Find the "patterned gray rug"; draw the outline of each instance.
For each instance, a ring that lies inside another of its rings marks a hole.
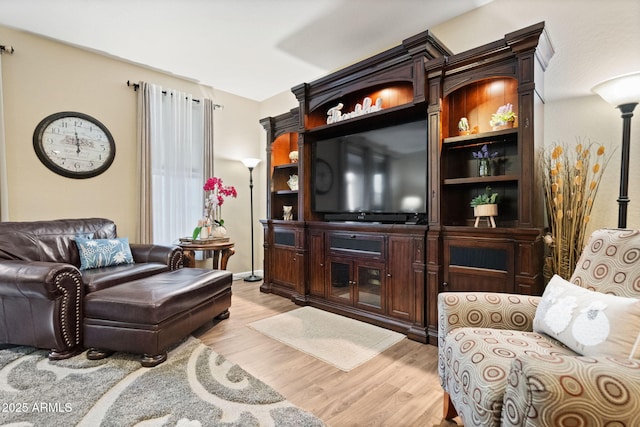
[[[194,427],[201,426],[323,426],[322,421],[292,404],[270,387],[214,352],[195,338],[190,337],[170,352],[167,361],[154,368],[142,368],[137,356],[119,353],[101,361],[89,361],[84,353],[63,361],[51,362],[46,358],[46,352],[28,347],[16,347],[0,350],[0,424],[16,426],[137,426],[141,427],[164,426]]]

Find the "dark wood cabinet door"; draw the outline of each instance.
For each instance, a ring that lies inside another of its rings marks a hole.
[[[459,239],[444,239],[444,291],[491,292],[514,292],[514,242],[502,241],[495,239],[488,239],[484,240],[475,238]]]
[[[298,266],[295,248],[274,247],[272,250],[272,263],[271,280],[275,283],[291,288],[292,290],[296,288],[298,273]]]
[[[353,276],[353,265],[352,261],[340,259],[341,258],[331,258],[329,264],[329,274],[327,288],[328,297],[333,300],[345,304],[353,305],[353,289],[354,285]]]
[[[311,232],[309,236],[309,294],[320,297],[325,297],[325,263],[324,240],[324,233],[320,232]]]
[[[390,236],[388,244],[388,263],[387,286],[388,314],[394,317],[405,320],[411,321],[415,319],[415,309],[416,301],[414,275],[413,268],[408,267],[412,264],[414,256],[413,239],[410,237],[404,237]]]
[[[354,282],[355,285],[354,294],[355,305],[366,310],[383,313],[386,305],[386,299],[385,274],[384,263],[366,260],[358,260],[354,262],[355,279]]]

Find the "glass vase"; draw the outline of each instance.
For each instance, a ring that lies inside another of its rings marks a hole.
[[[478,166],[478,173],[480,177],[492,176],[491,175],[491,170],[490,159],[479,159]]]

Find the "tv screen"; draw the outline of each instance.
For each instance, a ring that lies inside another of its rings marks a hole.
[[[341,213],[422,214],[427,212],[427,128],[425,120],[411,122],[317,141],[313,142],[312,207],[316,213]]]

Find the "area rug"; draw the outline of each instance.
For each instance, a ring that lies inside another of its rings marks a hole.
[[[406,337],[402,334],[359,321],[311,307],[303,307],[251,323],[250,327],[270,337],[332,365],[339,369],[347,372],[366,362]]]
[[[142,368],[137,356],[120,353],[99,361],[90,361],[82,354],[66,360],[50,362],[46,352],[27,347],[17,347],[0,350],[0,424],[16,426],[137,426],[141,427],[170,426],[192,427],[199,426],[323,426],[322,421],[292,404],[270,387],[215,352],[191,336],[170,352],[167,361],[153,368]]]

